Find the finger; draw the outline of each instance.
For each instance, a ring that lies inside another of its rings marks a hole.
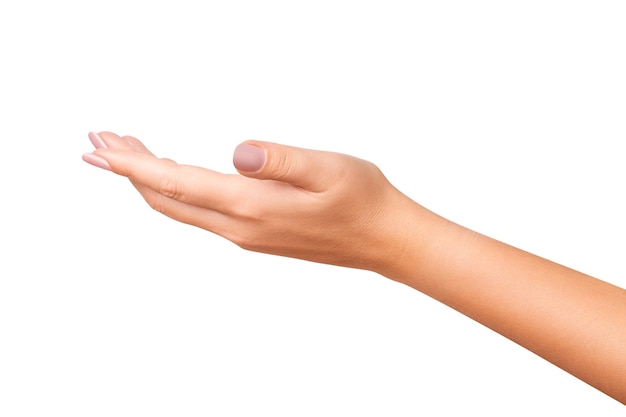
[[[230,221],[228,217],[218,212],[198,206],[185,203],[168,197],[155,191],[148,187],[139,184],[136,188],[151,208],[164,215],[175,220],[186,224],[193,225],[212,232],[221,235],[229,228],[225,225]]]
[[[240,176],[223,174],[203,168],[185,165],[179,165],[171,161],[157,158],[151,155],[141,153],[124,151],[108,148],[94,151],[95,155],[106,160],[113,172],[128,177],[137,188],[144,186],[167,198],[192,205],[222,212],[232,212],[233,208],[242,199],[243,181],[251,181]]]
[[[263,179],[270,179],[285,182],[312,191],[323,191],[340,175],[347,156],[328,152],[318,151],[282,145],[270,142],[254,141],[246,141],[236,148],[233,157],[233,163],[240,173],[248,177]]]
[[[99,133],[95,132],[90,132],[88,136],[90,140],[96,149],[112,147],[112,148],[123,149],[132,149],[133,151],[153,155],[151,151],[147,149],[143,143],[133,136],[126,135],[121,137],[115,133],[109,132],[103,132]]]
[[[240,243],[236,241],[238,236],[240,235],[237,231],[241,229],[241,224],[235,219],[218,211],[207,208],[199,204],[191,204],[171,198],[133,179],[132,175],[128,178],[151,208],[160,213],[176,221],[201,228],[225,238],[239,245]],[[160,159],[160,161],[165,161],[171,164],[176,164],[168,159]]]
[[[143,153],[154,156],[154,155],[141,141],[136,138],[132,136],[130,136],[126,135],[122,137],[131,147],[135,152]]]
[[[105,131],[100,133],[94,132],[89,132],[88,137],[96,149],[122,149],[136,152],[140,151],[152,155],[137,139],[130,137],[121,137],[114,133]],[[85,162],[103,169],[111,170],[111,168],[107,161],[103,159],[99,156],[93,153],[85,153],[82,158]]]
[[[146,187],[137,188],[145,200],[153,209],[166,216],[174,220],[206,230],[224,238],[240,246],[249,249],[253,247],[248,243],[252,240],[245,236],[254,234],[246,224],[239,219],[228,216],[219,212],[188,204],[166,197]]]
[[[133,147],[128,141],[116,134],[112,132],[103,131],[98,134],[99,138],[103,141],[106,146],[106,148],[117,149],[129,150],[134,151]]]
[[[91,142],[96,149],[102,148],[106,148],[107,146],[103,139],[102,139],[98,133],[94,132],[90,132],[89,131],[88,136]]]

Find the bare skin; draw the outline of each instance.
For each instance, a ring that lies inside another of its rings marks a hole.
[[[261,141],[249,141],[235,151],[235,165],[241,175],[218,173],[204,168],[180,165],[170,160],[157,158],[136,138],[104,132],[89,135],[97,150],[84,156],[85,161],[128,178],[152,208],[176,220],[202,228],[222,236],[245,249],[330,264],[370,270],[410,286],[440,301],[521,345],[626,405],[626,290],[479,234],[439,216],[413,201],[391,185],[375,165],[347,155],[296,148]]]

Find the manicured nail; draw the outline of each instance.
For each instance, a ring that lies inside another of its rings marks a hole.
[[[91,142],[95,148],[107,148],[106,144],[100,136],[95,132],[89,132],[88,136]]]
[[[107,170],[111,171],[111,168],[108,162],[104,159],[98,156],[91,153],[87,153],[83,154],[82,159],[86,162],[97,167]]]
[[[262,148],[244,143],[237,146],[234,152],[233,159],[233,163],[236,168],[243,171],[252,172],[260,170],[265,163],[266,156],[265,152]]]

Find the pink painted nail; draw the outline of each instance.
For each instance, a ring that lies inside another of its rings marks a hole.
[[[88,136],[91,142],[95,148],[107,148],[106,144],[100,136],[95,132],[89,132]]]
[[[87,153],[83,154],[82,159],[86,162],[97,167],[107,170],[111,171],[111,168],[108,162],[104,159],[98,156],[91,153]]]
[[[260,170],[265,163],[266,155],[264,149],[259,147],[243,143],[243,144],[238,145],[234,152],[233,159],[233,163],[237,169],[244,171],[253,172]]]

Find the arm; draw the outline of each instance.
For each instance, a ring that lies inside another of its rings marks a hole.
[[[375,166],[368,162],[342,154],[307,150],[256,141],[245,142],[235,150],[234,163],[240,175],[226,175],[198,167],[186,166],[154,157],[137,139],[105,133],[89,135],[97,150],[83,157],[86,161],[129,178],[151,207],[175,219],[216,233],[249,250],[374,271],[410,286],[442,302],[523,346],[621,402],[626,404],[626,291],[620,288],[481,235],[438,216],[408,198],[392,186]]]
[[[420,253],[412,249],[402,257],[401,261],[384,270],[384,275],[402,282],[444,303],[530,350],[568,372],[616,399],[626,404],[626,291],[623,289],[484,236],[442,219],[433,218],[431,233],[438,238]]]

